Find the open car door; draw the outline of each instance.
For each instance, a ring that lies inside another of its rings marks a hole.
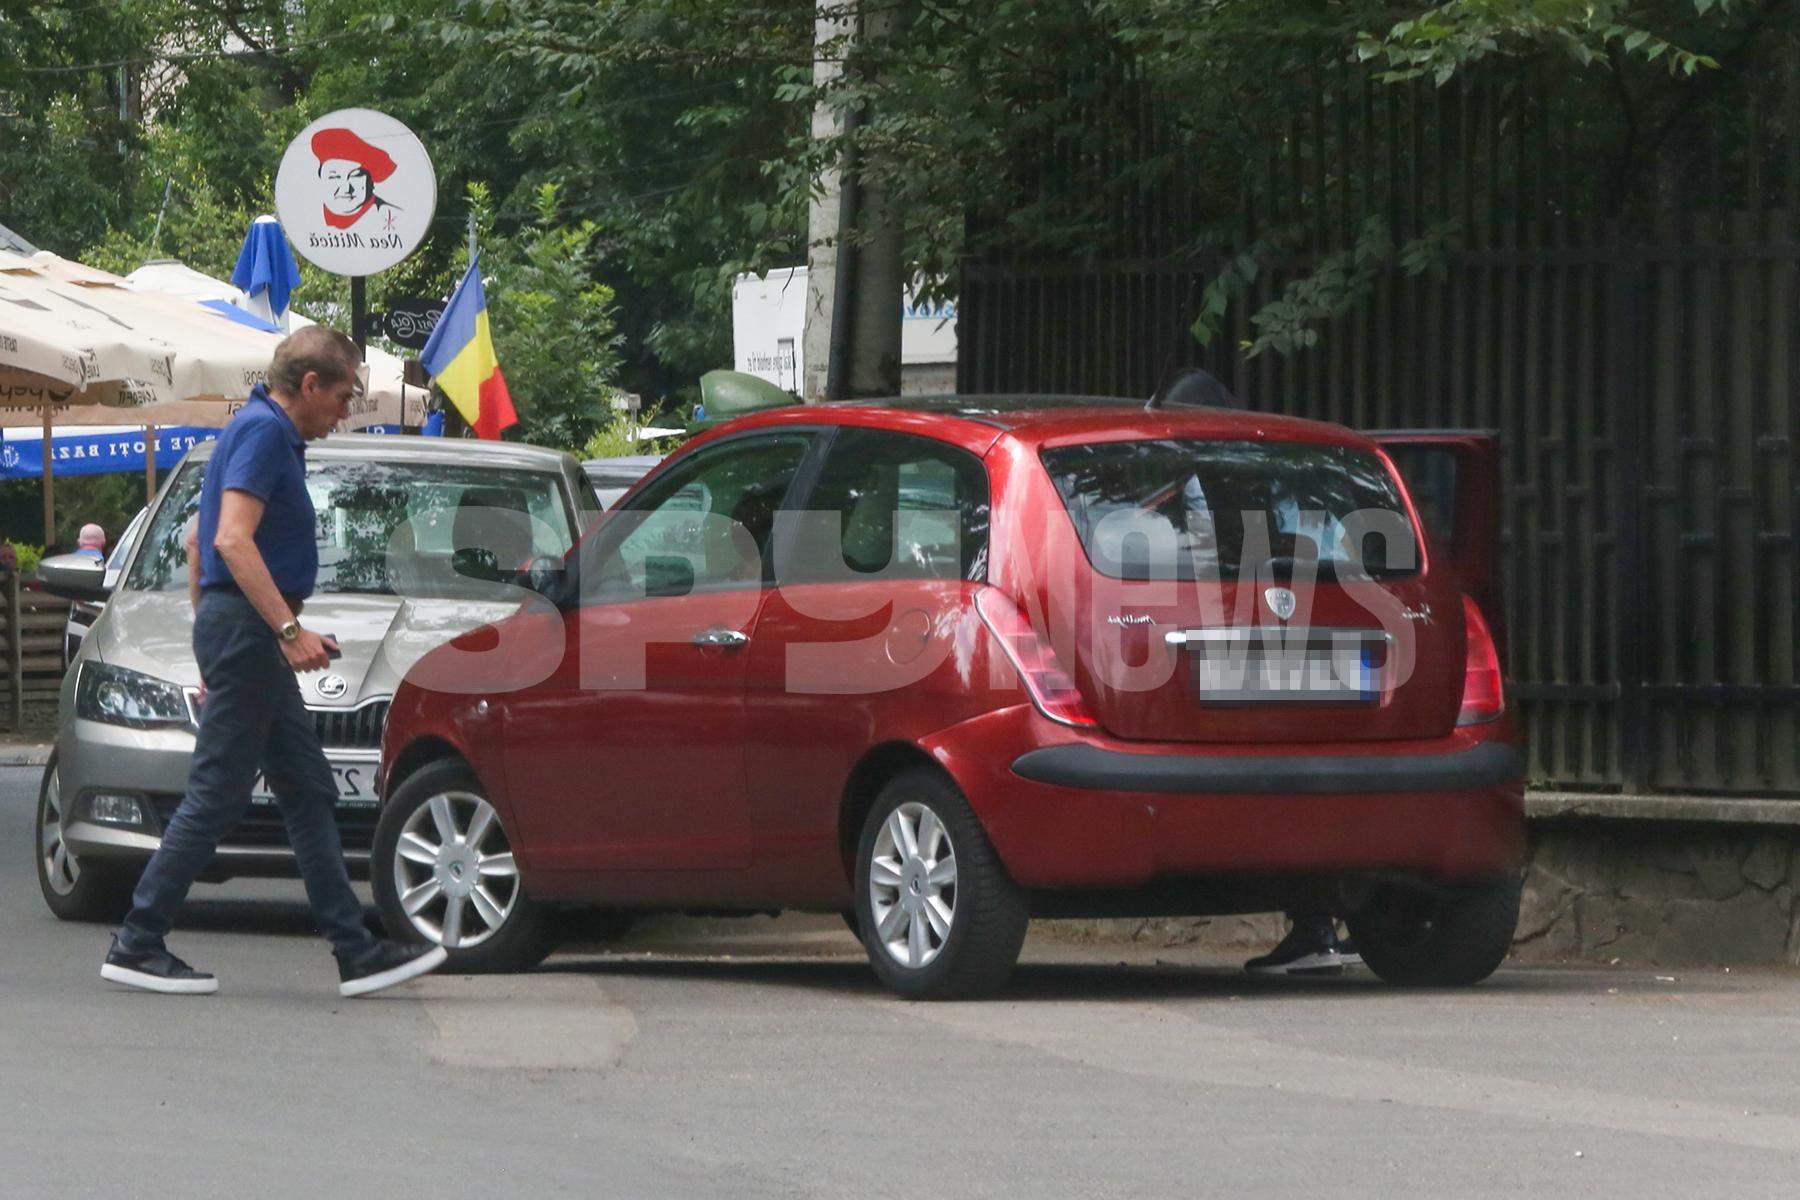
[[[1425,529],[1428,548],[1436,564],[1448,566],[1482,611],[1504,664],[1506,639],[1500,581],[1500,537],[1501,487],[1498,434],[1490,430],[1420,430],[1365,430],[1390,456],[1408,488]]]

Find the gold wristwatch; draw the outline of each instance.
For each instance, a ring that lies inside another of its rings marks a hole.
[[[297,621],[291,619],[278,628],[278,637],[285,642],[292,642],[296,640],[300,631],[300,627]]]

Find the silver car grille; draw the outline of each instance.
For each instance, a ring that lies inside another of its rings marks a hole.
[[[335,750],[379,750],[389,705],[389,700],[383,699],[366,703],[354,709],[334,708],[310,708],[321,745],[328,752]]]

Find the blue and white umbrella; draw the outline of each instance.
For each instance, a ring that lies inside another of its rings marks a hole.
[[[267,321],[284,333],[288,331],[288,308],[290,295],[298,287],[300,280],[298,265],[278,221],[273,217],[264,215],[255,219],[249,228],[231,277],[231,283],[243,292],[245,299],[242,308]]]

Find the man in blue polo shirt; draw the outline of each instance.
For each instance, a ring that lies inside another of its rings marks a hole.
[[[196,610],[193,641],[204,693],[187,790],[134,894],[133,905],[102,966],[104,979],[152,991],[181,994],[214,993],[218,980],[171,955],[163,941],[190,887],[248,804],[260,768],[275,794],[317,923],[334,948],[343,996],[366,994],[424,974],[445,961],[444,949],[376,940],[362,923],[362,909],[348,879],[335,818],[336,784],[298,689],[297,673],[323,669],[338,650],[335,643],[298,623],[303,603],[313,590],[317,572],[316,515],[305,481],[305,443],[324,436],[346,415],[357,386],[359,349],[341,333],[311,325],[278,345],[264,386],[258,385],[221,434],[204,477],[197,527],[189,536],[189,583]]]

